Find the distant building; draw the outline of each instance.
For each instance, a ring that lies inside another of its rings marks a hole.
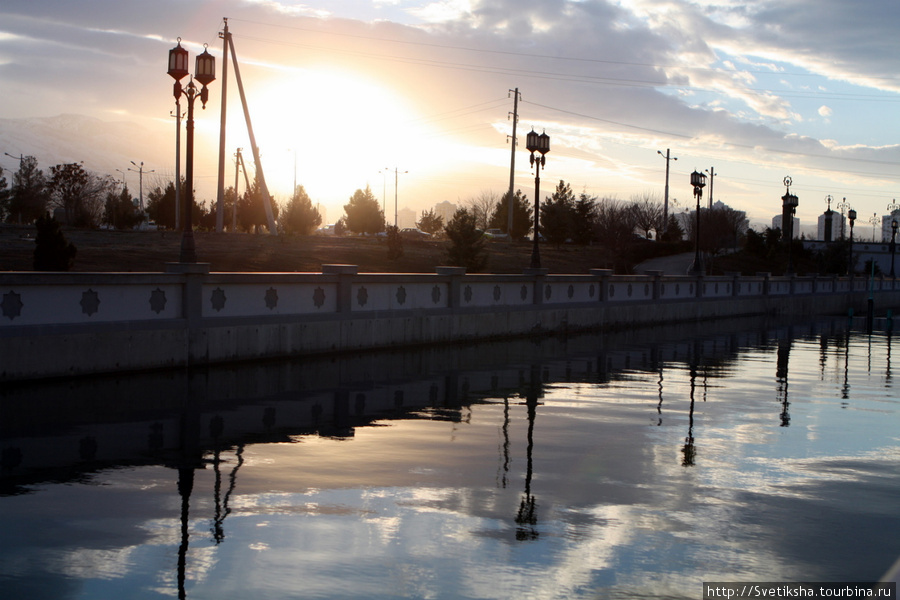
[[[451,203],[447,201],[443,201],[443,202],[436,204],[433,209],[435,214],[443,219],[444,224],[447,224],[453,217],[458,208],[456,204]]]
[[[840,240],[846,230],[845,218],[841,213],[834,211],[830,211],[830,229],[828,228],[829,216],[829,210],[818,217],[817,234],[816,240],[829,242]]]
[[[398,226],[400,229],[409,228],[415,228],[418,218],[416,212],[409,208],[405,207],[398,210]]]
[[[779,214],[772,218],[772,228],[775,229],[783,230],[782,224],[783,216]],[[799,218],[795,217],[793,219],[793,237],[798,239],[800,231],[800,222]]]
[[[891,224],[893,220],[897,220],[900,224],[900,210],[895,210],[891,214],[882,216],[882,242],[890,242],[892,235],[892,228]],[[898,231],[898,237],[900,237],[900,231]]]

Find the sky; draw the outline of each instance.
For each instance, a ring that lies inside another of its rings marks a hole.
[[[578,194],[625,200],[649,194],[664,198],[667,150],[670,154],[669,195],[672,212],[694,206],[690,172],[712,172],[712,197],[766,224],[780,211],[785,177],[790,176],[802,226],[810,226],[827,207],[826,197],[858,211],[861,226],[884,214],[900,195],[900,37],[900,5],[894,0],[774,0],[433,0],[199,0],[194,2],[115,0],[5,0],[0,7],[0,120],[78,115],[141,127],[119,167],[85,161],[85,169],[105,170],[136,188],[137,173],[126,172],[132,160],[155,173],[144,184],[175,175],[174,81],[165,73],[168,52],[179,39],[193,59],[205,46],[217,59],[218,79],[210,84],[207,109],[196,106],[195,188],[199,200],[215,198],[222,84],[223,26],[227,17],[266,181],[277,200],[284,201],[297,181],[334,222],[355,190],[369,185],[392,219],[395,206],[421,212],[442,201],[463,204],[487,194],[499,196],[509,188],[514,89],[519,91],[514,187],[534,199],[535,178],[524,143],[528,130],[548,133],[551,148],[540,176],[543,197],[562,179]],[[234,185],[233,155],[239,146],[252,169],[249,137],[231,62],[227,77],[226,186]],[[27,139],[17,138],[18,147],[1,148],[11,156],[30,155]],[[4,154],[0,167],[13,172],[18,162]],[[42,168],[55,158],[37,156]]]

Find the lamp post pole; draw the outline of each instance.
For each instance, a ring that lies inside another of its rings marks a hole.
[[[544,166],[546,161],[545,156],[550,148],[549,141],[549,137],[546,133],[538,134],[532,129],[527,136],[527,142],[526,147],[530,154],[530,163],[535,169],[535,191],[534,214],[534,234],[533,245],[530,268],[535,269],[541,269],[539,245],[539,223],[540,201],[540,171]],[[535,152],[539,152],[540,156],[536,159]]]
[[[857,211],[851,208],[848,211],[848,218],[850,222],[849,250],[848,265],[848,273],[852,278],[853,272],[853,235],[854,223],[857,217]]]
[[[782,226],[783,234],[783,239],[788,243],[788,262],[787,275],[793,275],[793,267],[792,250],[794,233],[793,228],[794,217],[798,203],[798,197],[790,192],[790,186],[792,182],[792,178],[786,175],[783,182],[786,187],[786,194],[782,197],[783,203]]]
[[[175,79],[174,96],[177,102],[183,94],[188,102],[186,129],[186,146],[184,218],[182,222],[182,237],[179,263],[197,263],[192,223],[193,201],[193,161],[194,139],[194,102],[198,96],[204,109],[208,98],[208,84],[215,80],[215,60],[204,45],[204,52],[196,57],[195,74],[183,89],[180,80],[188,75],[188,51],[182,47],[178,37],[178,45],[169,52],[168,74]],[[199,91],[194,83],[195,78],[202,87]]]
[[[841,239],[845,238],[845,226],[844,211],[850,208],[850,205],[847,200],[845,196],[842,201],[843,202],[838,203],[836,207],[840,210],[841,216],[841,231],[840,235]]]
[[[699,244],[700,238],[700,204],[702,196],[702,190],[705,185],[706,175],[695,170],[691,175],[691,183],[696,202],[695,242],[695,256],[694,261],[690,268],[690,274],[699,275],[703,273],[703,268],[702,264]]]
[[[892,230],[890,247],[891,257],[891,269],[890,274],[893,279],[895,276],[895,258],[896,242],[896,238],[898,227],[898,222],[897,218],[893,218],[891,222],[891,228]]]

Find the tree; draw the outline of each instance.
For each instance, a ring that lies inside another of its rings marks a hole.
[[[540,232],[549,242],[554,244],[558,247],[572,237],[574,225],[575,198],[570,185],[560,180],[552,196],[541,204]]]
[[[38,218],[36,224],[37,232],[35,240],[35,248],[33,256],[33,268],[37,271],[67,271],[72,267],[77,250],[73,244],[67,241],[57,221],[48,212]]]
[[[668,214],[668,225],[662,232],[658,234],[658,240],[665,242],[681,242],[684,238],[684,231],[680,223],[675,214]]]
[[[600,245],[606,249],[613,262],[612,267],[621,271],[625,269],[627,253],[633,242],[635,225],[633,211],[626,205],[614,198],[606,198],[597,203],[597,218],[595,228],[595,236],[599,241]]]
[[[346,215],[345,222],[347,229],[356,233],[376,233],[385,230],[385,221],[384,214],[380,207],[369,186],[364,190],[357,189],[344,207]]]
[[[168,229],[176,229],[176,197],[175,182],[169,182],[164,190],[159,187],[157,187],[149,192],[146,211],[150,219],[156,222],[158,226],[164,227]],[[181,198],[185,198],[184,189],[184,180],[182,180],[182,191]]]
[[[268,227],[268,220],[265,208],[265,202],[259,181],[255,178],[249,190],[239,199],[237,209],[237,219],[239,228],[249,232],[258,232],[260,227],[264,226]],[[278,205],[274,201],[272,205],[273,216],[277,221],[278,215]]]
[[[484,191],[468,201],[469,211],[475,218],[477,227],[483,230],[489,229],[491,217],[498,200],[497,195],[491,191]]]
[[[477,220],[474,214],[462,208],[457,210],[453,217],[445,227],[445,231],[450,241],[447,256],[450,265],[465,267],[468,272],[479,272],[487,266],[487,255],[483,233],[477,226]]]
[[[322,223],[322,216],[313,205],[311,200],[302,185],[298,185],[283,212],[281,223],[285,232],[306,235],[313,233]]]
[[[111,178],[105,177],[99,177],[87,171],[78,163],[66,163],[53,166],[50,170],[51,174],[48,189],[50,193],[51,204],[64,210],[66,223],[78,227],[95,227],[101,219],[104,205],[103,198],[106,191],[110,189],[112,182]]]
[[[435,214],[433,208],[427,211],[423,211],[420,219],[416,224],[419,229],[425,232],[433,235],[441,231],[444,228],[443,217]]]
[[[403,240],[398,227],[393,225],[386,227],[388,251],[388,258],[391,260],[395,260],[403,256],[404,251],[403,246]]]
[[[656,196],[652,193],[644,192],[646,193],[633,195],[631,199],[632,203],[631,208],[634,214],[634,221],[637,228],[641,230],[648,239],[652,238],[651,231],[655,231],[658,240],[660,230],[662,229],[663,207]]]
[[[6,218],[8,222],[31,223],[45,214],[48,202],[47,181],[43,173],[38,167],[36,158],[32,156],[22,157],[19,170],[14,174],[12,188],[5,205]]]
[[[495,205],[489,224],[489,228],[498,228],[507,233],[515,240],[520,240],[526,237],[532,229],[532,220],[533,210],[526,197],[521,190],[517,190],[513,197],[513,215],[512,232],[508,231],[509,197],[508,191]]]
[[[597,214],[597,201],[596,197],[589,196],[586,192],[582,192],[575,204],[574,211],[574,224],[572,234],[572,238],[576,244],[585,245],[589,244],[593,240]]]
[[[123,187],[122,191],[117,193],[112,189],[107,192],[104,210],[103,223],[104,223],[116,229],[131,229],[143,222],[144,216],[136,208],[127,187]]]
[[[8,209],[8,204],[11,193],[8,187],[8,183],[6,178],[3,174],[3,169],[0,165],[0,220],[4,220]]]

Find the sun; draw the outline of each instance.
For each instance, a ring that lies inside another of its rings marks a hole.
[[[423,158],[417,149],[422,138],[431,134],[427,126],[422,126],[410,102],[400,93],[360,73],[335,70],[292,69],[247,93],[251,118],[268,187],[277,200],[284,202],[291,194],[296,172],[296,183],[304,187],[314,202],[342,205],[358,189],[371,185],[379,197],[384,176],[378,173],[388,168],[420,169]],[[238,102],[229,101],[229,138],[237,140],[246,137],[244,118]],[[245,161],[253,164],[248,141],[243,141]]]

